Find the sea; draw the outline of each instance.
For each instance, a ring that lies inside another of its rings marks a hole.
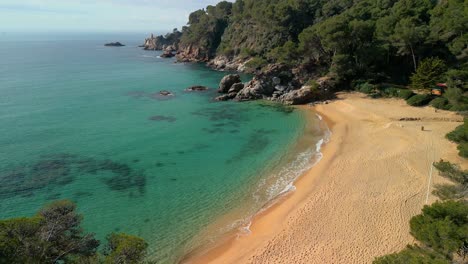
[[[163,263],[177,263],[190,252],[213,244],[226,233],[248,234],[251,219],[255,214],[273,204],[275,200],[294,189],[293,182],[321,158],[320,146],[328,138],[328,131],[319,117],[311,112],[266,101],[244,102],[216,102],[218,81],[229,72],[214,71],[201,64],[175,63],[175,59],[162,59],[159,51],[145,51],[138,47],[145,38],[145,34],[22,34],[2,33],[0,37],[0,219],[34,215],[42,206],[57,200],[67,199],[76,203],[78,210],[84,217],[82,225],[85,231],[93,233],[104,243],[107,234],[122,232],[142,237],[149,243],[148,259]],[[207,91],[187,93],[186,88],[195,85],[209,86]],[[121,41],[126,47],[103,47],[106,42]],[[159,91],[169,91],[173,96],[161,96]],[[248,81],[252,76],[242,74],[243,81]]]

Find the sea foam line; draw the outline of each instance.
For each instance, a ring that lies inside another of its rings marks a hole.
[[[316,115],[321,122],[320,126],[325,126],[324,130],[324,136],[315,144],[315,149],[311,148],[301,153],[299,153],[294,161],[290,163],[278,173],[280,175],[275,184],[274,184],[268,188],[269,196],[266,203],[262,206],[260,210],[246,219],[247,224],[240,227],[238,236],[251,234],[250,228],[252,223],[252,219],[259,214],[264,212],[273,206],[282,197],[296,190],[296,186],[294,184],[297,180],[309,170],[320,162],[323,158],[321,151],[323,145],[329,142],[332,134],[328,126],[324,123],[321,115],[317,114]],[[285,183],[281,180],[290,180],[280,192],[276,192],[277,189]],[[261,180],[258,186],[257,191],[259,191],[266,184],[265,180]],[[284,179],[283,175],[290,175],[290,173],[294,174],[288,179]],[[255,193],[253,194],[254,198],[261,196]]]

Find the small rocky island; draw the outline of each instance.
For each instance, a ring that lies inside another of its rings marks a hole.
[[[112,43],[107,43],[103,46],[110,47],[120,47],[125,46],[125,45],[119,42],[110,42]]]

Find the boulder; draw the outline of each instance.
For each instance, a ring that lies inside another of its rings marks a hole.
[[[227,94],[226,94],[216,97],[215,100],[220,101],[226,101],[234,99],[236,97],[237,93],[229,93]]]
[[[298,90],[294,90],[284,94],[278,97],[277,100],[278,101],[284,104],[290,105],[294,105],[303,104],[307,103],[314,99],[315,95],[310,86],[304,86]]]
[[[244,88],[244,84],[242,83],[236,83],[232,85],[228,92],[229,93],[237,93],[243,89]]]
[[[171,58],[175,56],[171,50],[166,50],[159,56],[162,58]]]
[[[233,85],[237,83],[241,83],[241,79],[239,75],[237,74],[231,74],[224,76],[219,85],[218,93],[226,93],[230,90]]]

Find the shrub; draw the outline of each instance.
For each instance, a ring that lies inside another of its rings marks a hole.
[[[464,93],[462,89],[456,88],[449,88],[444,95],[444,99],[445,97],[450,105],[449,110],[454,111],[464,111],[468,110],[468,97],[464,95]]]
[[[463,125],[458,126],[455,130],[451,132],[446,135],[447,139],[448,139],[453,142],[458,143],[467,142],[468,140],[468,118],[465,118],[464,123]]]
[[[401,252],[392,254],[377,258],[373,263],[376,264],[405,264],[409,263],[414,264],[429,264],[427,263],[436,264],[450,264],[450,261],[448,260],[442,255],[429,249],[422,248],[415,245],[416,246],[409,246]]]
[[[144,240],[138,237],[133,236],[121,233],[122,234],[118,234],[112,233],[107,237],[108,243],[105,252],[106,257],[105,262],[110,264],[115,263],[125,263],[134,264],[141,263],[145,256],[148,245]]]
[[[399,97],[406,100],[413,96],[414,94],[415,93],[411,90],[407,89],[399,89],[398,92],[398,97]]]
[[[430,206],[426,206],[422,209],[423,213],[414,217],[410,221],[411,234],[417,239],[435,250],[448,255],[452,252],[460,252],[461,256],[464,247],[468,242],[468,204],[463,202],[449,201],[444,202],[436,202]]]
[[[432,97],[431,95],[423,94],[419,94],[411,97],[406,100],[409,105],[414,106],[422,106],[426,105],[431,101]]]
[[[416,71],[411,77],[411,87],[414,89],[430,89],[438,82],[443,81],[443,75],[446,70],[446,66],[444,61],[440,59],[436,58],[427,58],[422,61],[418,67]]]
[[[268,64],[268,62],[264,59],[260,57],[255,57],[248,61],[245,66],[251,69],[260,69],[264,66]]]
[[[375,86],[367,82],[365,83],[363,83],[358,86],[358,91],[359,91],[366,94],[370,94],[374,92],[375,88]]]
[[[462,142],[464,143],[460,143],[457,148],[459,150],[459,154],[461,157],[468,158],[468,142]]]
[[[448,101],[447,99],[442,97],[437,97],[439,98],[436,98],[430,102],[430,105],[434,107],[435,108],[440,109],[444,109],[446,110],[448,105]]]

